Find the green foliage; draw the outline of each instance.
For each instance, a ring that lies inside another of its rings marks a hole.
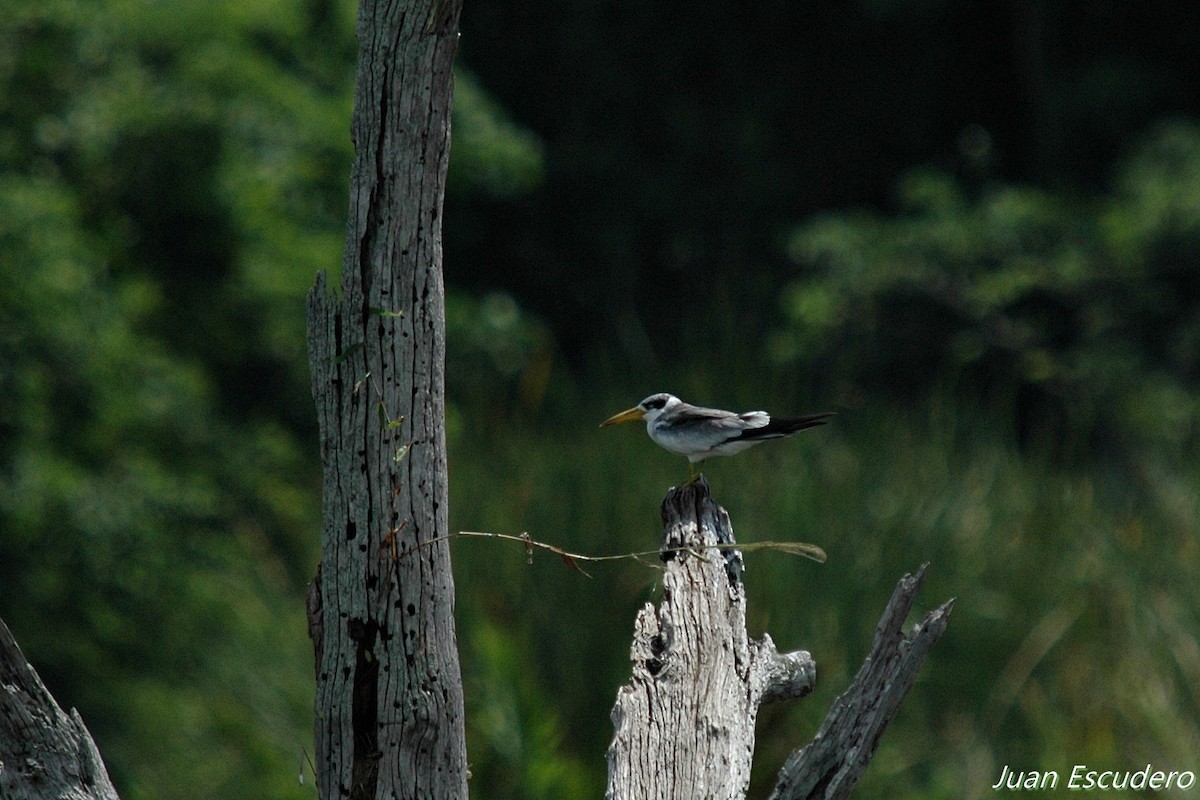
[[[447,401],[452,409],[452,422],[461,414],[486,417],[498,414],[535,413],[544,401],[551,379],[556,355],[552,336],[542,321],[524,309],[507,293],[492,292],[477,300],[464,292],[450,289],[446,299],[447,338],[455,346],[447,356]],[[487,392],[478,391],[483,386],[489,387]]]
[[[0,597],[4,616],[59,699],[83,709],[127,797],[203,797],[248,784],[261,797],[294,797],[293,765],[310,713],[303,640],[290,632],[304,626],[291,559],[312,557],[310,521],[317,512],[316,485],[295,482],[305,462],[297,442],[271,422],[233,426],[215,411],[214,388],[205,373],[130,326],[140,299],[137,285],[116,286],[105,276],[70,196],[47,180],[0,179],[1,296],[0,431]]]
[[[850,47],[863,71],[845,69],[843,33],[860,45],[887,42],[882,69],[926,90],[949,56],[924,45],[955,4],[886,1],[820,20],[767,7],[686,18],[649,4],[616,23],[581,5],[552,14],[505,14],[486,4],[468,20],[456,102],[447,219],[452,526],[520,533],[596,555],[644,550],[658,541],[657,503],[687,467],[631,429],[596,431],[594,424],[652,389],[673,389],[697,401],[805,410],[800,395],[847,407],[822,431],[710,464],[708,473],[742,540],[810,540],[830,552],[827,565],[770,552],[747,554],[751,623],[786,647],[811,647],[822,672],[817,696],[763,714],[756,789],[806,736],[858,666],[886,597],[899,574],[932,561],[925,602],[959,597],[952,625],[867,776],[863,797],[960,797],[992,782],[1000,763],[1186,763],[1197,750],[1196,486],[1200,133],[1187,121],[1163,126],[1132,148],[1104,193],[960,179],[930,169],[909,172],[899,188],[899,214],[823,214],[792,237],[790,254],[800,269],[774,308],[784,263],[779,234],[813,207],[866,199],[901,166],[931,160],[962,112],[946,95],[902,95]],[[352,1],[153,2],[5,2],[0,57],[0,611],[62,704],[80,707],[126,798],[310,798],[295,776],[311,734],[311,662],[301,609],[318,550],[320,476],[303,341],[304,296],[317,269],[337,272],[344,228],[355,27]],[[654,564],[598,564],[590,581],[550,555],[492,541],[454,542],[475,797],[595,797],[601,790],[613,692],[629,676],[628,643],[636,607],[656,595]],[[1120,111],[1101,150],[1144,124],[1129,114],[1147,74],[1124,62],[1045,77],[1076,128],[1098,108]],[[1042,136],[1023,175],[1098,181],[1092,146]],[[633,54],[611,55],[628,32],[693,26],[703,32],[635,42]],[[983,119],[999,142],[1025,123]],[[1075,438],[1070,461],[1039,441]],[[522,24],[554,34],[510,37]],[[771,364],[756,359],[769,328]]]
[[[856,673],[895,580],[925,561],[932,562],[920,607],[958,598],[951,625],[887,736],[859,792],[865,798],[983,796],[1005,763],[1069,769],[1074,763],[1186,765],[1200,739],[1194,684],[1200,657],[1190,640],[1200,627],[1200,592],[1195,577],[1200,509],[1188,488],[1200,477],[1194,457],[1181,468],[1152,450],[1124,468],[1101,461],[1071,469],[1044,455],[1023,455],[993,414],[967,411],[959,402],[929,402],[902,411],[875,403],[846,414],[818,432],[706,465],[715,496],[730,512],[739,541],[786,540],[814,542],[830,553],[826,565],[766,551],[746,554],[751,633],[769,632],[780,647],[811,649],[819,665],[818,690],[807,700],[765,708],[758,730],[754,796],[763,796],[787,753],[810,738],[830,704]],[[511,783],[531,779],[490,735],[503,721],[525,732],[522,764],[554,755],[581,768],[587,786],[602,786],[610,727],[604,724],[616,686],[629,679],[628,644],[637,607],[658,594],[655,568],[626,562],[589,565],[591,580],[539,550],[530,566],[520,545],[471,539],[454,543],[473,737],[471,757],[479,797],[524,797],[531,790]],[[506,423],[453,448],[452,507],[454,528],[520,532],[587,554],[615,554],[653,547],[660,535],[656,509],[667,487],[686,477],[686,462],[654,447],[640,429],[592,429],[587,424],[621,404],[584,402],[571,425]],[[520,674],[496,681],[510,655],[510,646],[524,653]],[[555,796],[572,796],[569,782],[560,778]]]
[[[353,85],[354,3],[318,1],[300,6],[263,0],[249,3],[5,3],[0,54],[0,408],[0,612],[62,704],[81,709],[125,798],[308,797],[296,776],[311,739],[311,651],[305,635],[303,593],[319,552],[320,473],[304,349],[304,296],[317,269],[338,271],[351,151],[347,130]],[[455,141],[456,156],[472,168],[456,177],[457,192],[517,193],[540,175],[536,143],[505,119],[483,91],[466,89],[459,97],[458,114],[476,132]],[[485,299],[481,307],[494,335],[454,348],[470,357],[480,348],[508,381],[527,353],[546,346],[535,325]],[[523,343],[501,343],[519,327]]]
[[[453,153],[447,181],[447,193],[463,195],[481,194],[491,198],[513,198],[526,193],[540,184],[544,176],[544,160],[542,143],[529,131],[521,128],[506,117],[504,111],[484,89],[472,73],[462,68],[456,71],[454,92],[455,114],[453,125]]]
[[[934,404],[919,414],[877,408],[845,420],[846,438],[821,444],[816,479],[827,498],[818,513],[831,561],[809,588],[817,608],[802,615],[800,641],[834,661],[810,707],[782,709],[782,718],[815,725],[822,709],[852,674],[872,623],[869,598],[881,605],[894,576],[917,560],[932,562],[924,603],[957,596],[951,631],[940,644],[895,728],[884,740],[868,796],[980,796],[1003,764],[1039,764],[1052,769],[1079,763],[1185,763],[1199,735],[1188,677],[1200,662],[1178,650],[1197,623],[1191,554],[1197,546],[1192,523],[1178,528],[1182,508],[1173,493],[1194,478],[1195,464],[1177,473],[1156,457],[1147,457],[1125,471],[1104,462],[1069,470],[1044,457],[1022,455],[991,415],[965,412],[961,405]],[[785,636],[791,621],[772,612],[765,625]],[[790,504],[785,494],[769,514],[785,516]],[[778,597],[758,608],[784,609]],[[848,664],[836,658],[850,647]],[[1161,700],[1148,705],[1146,690]]]
[[[479,617],[459,643],[466,666],[469,724],[468,751],[471,756],[473,794],[482,797],[557,798],[598,796],[602,790],[595,771],[585,768],[589,760],[582,751],[567,749],[568,728],[555,704],[548,701],[538,675],[530,669],[529,654],[536,649],[533,639],[537,632],[523,625],[514,637],[514,626],[506,622],[496,626]]]
[[[1200,60],[1188,59],[1188,31],[1200,29],[1200,3],[1092,0],[1085,11],[1069,0],[1010,3],[950,2],[946,0],[858,0],[842,3],[740,4],[703,0],[685,6],[641,2],[614,10],[590,0],[563,0],[544,12],[518,0],[481,0],[464,5],[461,55],[505,108],[543,137],[548,167],[544,186],[518,203],[491,203],[447,239],[460,282],[508,289],[549,321],[564,352],[577,362],[594,357],[599,339],[627,365],[648,371],[729,346],[732,360],[742,358],[779,322],[770,295],[792,276],[781,243],[798,221],[832,208],[885,205],[898,175],[920,163],[999,178],[1011,183],[1093,190],[1108,178],[1108,170],[1153,120],[1200,115]]]
[[[337,246],[346,146],[333,131],[347,113],[344,63],[320,85],[318,63],[307,58],[304,76],[288,69],[312,43],[296,26],[304,19],[267,3],[227,6],[49,3],[29,6],[5,23],[3,146],[0,150],[0,304],[3,326],[0,461],[0,610],[62,703],[80,707],[101,745],[124,797],[303,796],[296,779],[300,751],[309,740],[311,691],[300,594],[314,559],[319,480],[303,435],[311,426],[302,367],[302,286]],[[329,210],[312,190],[324,179]]]
[[[801,367],[852,397],[884,393],[903,399],[949,384],[969,399],[1018,408],[1026,424],[1042,433],[1092,442],[1094,434],[1146,436],[1168,447],[1194,433],[1199,418],[1194,388],[1200,375],[1200,334],[1196,311],[1200,285],[1200,211],[1191,188],[1200,177],[1200,130],[1189,124],[1164,125],[1120,168],[1113,193],[1097,198],[1072,198],[1029,187],[987,184],[974,190],[942,173],[925,170],[910,173],[901,184],[898,215],[829,214],[804,225],[791,240],[790,252],[806,273],[787,287],[783,301],[788,323],[772,338],[772,352],[778,363]]]

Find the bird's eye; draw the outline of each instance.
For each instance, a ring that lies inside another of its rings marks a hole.
[[[644,401],[643,405],[647,410],[656,409],[662,409],[666,403],[666,398],[657,396]]]

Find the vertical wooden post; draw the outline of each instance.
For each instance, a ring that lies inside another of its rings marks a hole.
[[[447,487],[444,421],[444,297],[442,279],[441,211],[448,160],[453,61],[461,0],[425,0],[397,3],[362,0],[358,19],[359,62],[352,132],[355,150],[340,298],[331,296],[321,275],[309,297],[308,320],[310,368],[319,419],[324,476],[323,559],[310,591],[309,622],[316,655],[317,689],[315,735],[317,782],[321,798],[461,798],[467,796],[463,698],[453,615],[453,583],[447,543],[424,544],[447,533]]]
[[[666,552],[661,605],[646,604],[638,614],[631,654],[634,676],[620,691],[612,715],[616,733],[608,752],[609,776],[606,797],[615,800],[647,798],[689,800],[742,798],[748,789],[754,742],[754,726],[760,704],[767,700],[800,697],[810,692],[815,682],[815,666],[808,652],[778,653],[769,636],[752,642],[745,629],[745,593],[740,577],[741,556],[735,551],[720,551],[715,546],[735,542],[728,514],[712,500],[707,481],[672,490],[663,502],[664,548],[695,547],[695,552]]]

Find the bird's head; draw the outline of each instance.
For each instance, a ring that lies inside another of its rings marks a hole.
[[[622,423],[643,420],[651,423],[666,411],[678,405],[681,401],[674,396],[666,393],[658,393],[647,397],[636,406],[613,416],[601,423],[600,427]]]

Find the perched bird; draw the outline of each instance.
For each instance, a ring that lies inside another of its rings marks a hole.
[[[664,449],[687,457],[689,461],[689,484],[696,480],[705,460],[711,456],[735,454],[765,440],[785,437],[804,429],[824,424],[834,414],[830,412],[787,418],[774,418],[765,411],[734,412],[691,405],[670,394],[658,393],[647,397],[636,406],[613,416],[601,423],[600,427],[627,422],[645,420],[650,438]]]

